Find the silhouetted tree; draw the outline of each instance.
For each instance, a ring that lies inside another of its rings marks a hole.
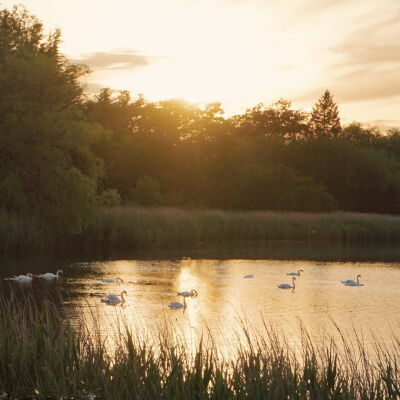
[[[353,122],[344,128],[341,135],[344,138],[360,146],[374,146],[378,147],[378,143],[381,141],[382,137],[381,133],[375,128],[364,127],[359,123]]]
[[[311,115],[310,124],[311,130],[314,136],[319,137],[321,136],[336,137],[340,134],[341,130],[340,120],[339,115],[338,108],[336,103],[334,103],[333,98],[329,90],[326,90],[322,96],[313,108]]]
[[[104,129],[98,124],[91,124],[85,121],[80,106],[83,96],[79,80],[87,71],[86,67],[70,64],[59,51],[60,31],[45,37],[42,24],[22,7],[15,7],[10,11],[6,9],[0,10],[0,210],[5,210],[11,213],[33,216],[60,232],[77,233],[94,221],[97,208],[97,180],[103,173],[101,160],[93,155],[92,147],[104,133]]]
[[[309,137],[308,114],[301,110],[296,110],[291,108],[291,102],[284,99],[280,99],[275,103],[269,106],[264,106],[262,103],[252,108],[247,110],[245,114],[232,117],[233,124],[236,128],[238,133],[246,135],[257,136],[269,136],[282,139],[286,141]]]

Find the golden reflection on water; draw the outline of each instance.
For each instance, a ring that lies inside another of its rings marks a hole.
[[[178,342],[184,340],[193,347],[197,340],[209,330],[216,344],[223,352],[233,351],[235,341],[238,337],[245,341],[241,324],[263,333],[263,324],[277,328],[284,332],[290,344],[299,343],[299,325],[303,325],[316,343],[325,341],[330,337],[337,339],[341,337],[332,320],[336,323],[347,338],[355,338],[355,332],[361,333],[367,347],[373,345],[373,333],[387,341],[400,324],[400,304],[398,300],[400,271],[400,264],[366,263],[322,263],[307,261],[241,260],[194,260],[186,259],[174,261],[156,261],[123,260],[98,263],[87,272],[84,267],[79,269],[79,276],[71,277],[66,273],[65,283],[71,292],[77,292],[70,304],[79,308],[90,325],[93,314],[102,318],[100,329],[107,335],[123,320],[138,334],[155,338],[163,327],[163,334]],[[194,298],[186,298],[186,309],[170,310],[167,305],[174,301],[184,301],[175,294],[183,290],[197,289],[199,295]],[[120,294],[124,289],[128,294],[127,301],[122,305],[112,306],[99,302],[107,293]],[[291,283],[291,277],[285,274],[302,268],[305,272],[297,278],[295,291],[277,289],[279,283]],[[359,272],[362,276],[363,287],[346,287],[339,282],[343,279],[354,279]],[[105,278],[121,277],[124,282],[120,284],[107,284],[100,281]],[[245,274],[254,274],[254,279],[243,279]]]

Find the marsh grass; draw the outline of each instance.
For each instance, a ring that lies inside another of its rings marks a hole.
[[[243,320],[238,329],[238,339],[229,344],[236,350],[228,354],[218,350],[211,332],[206,332],[193,349],[183,340],[170,340],[170,336],[160,328],[147,338],[121,320],[113,332],[106,336],[101,330],[102,321],[98,321],[99,316],[91,314],[96,320],[89,323],[78,315],[72,320],[64,312],[61,299],[43,290],[39,300],[28,293],[20,298],[14,294],[0,300],[0,393],[4,398],[23,399],[88,399],[91,393],[98,399],[116,400],[125,399],[396,399],[400,394],[400,338],[394,335],[389,346],[375,339],[375,353],[367,352],[361,337],[350,343],[343,335],[340,342],[332,340],[316,345],[303,327],[298,345],[290,345],[283,334],[265,322],[262,330],[255,331]]]
[[[171,208],[127,208],[121,207],[104,210],[97,225],[83,235],[82,240],[86,240],[94,246],[102,246],[113,248],[151,246],[168,246],[191,245],[240,242],[244,244],[259,241],[263,242],[288,240],[295,241],[313,241],[317,240],[347,243],[362,241],[379,241],[396,242],[400,240],[400,216],[336,212],[332,213],[318,213],[270,212],[264,211],[240,212],[213,210],[190,210]]]
[[[203,209],[152,208],[116,207],[101,210],[96,223],[78,235],[58,237],[32,217],[24,218],[0,212],[0,252],[24,252],[48,249],[68,250],[72,248],[77,249],[103,249],[120,250],[151,247],[166,248],[178,248],[184,246],[221,245],[238,243],[242,245],[275,241],[323,241],[349,244],[362,241],[396,243],[400,241],[400,216],[376,214],[368,214],[337,212],[331,213],[312,213],[256,211],[240,212]]]

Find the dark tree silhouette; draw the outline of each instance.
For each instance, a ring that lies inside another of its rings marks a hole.
[[[310,126],[314,136],[319,137],[321,136],[336,137],[341,133],[341,128],[339,114],[337,104],[333,101],[333,97],[328,89],[326,90],[322,96],[313,108],[311,115]]]
[[[79,79],[88,71],[86,67],[72,64],[59,52],[60,32],[56,31],[46,38],[41,22],[26,11],[24,7],[18,6],[10,10],[4,9],[0,10],[0,211],[37,218],[42,223],[52,227],[56,232],[71,233],[78,233],[95,221],[97,212],[97,182],[103,173],[103,162],[93,154],[92,148],[106,132],[98,123],[88,123],[82,114],[81,105],[84,95]]]

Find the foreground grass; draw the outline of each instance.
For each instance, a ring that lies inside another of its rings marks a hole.
[[[331,341],[317,347],[303,330],[302,343],[294,349],[285,342],[284,338],[265,325],[264,331],[256,333],[244,325],[240,337],[246,340],[237,340],[236,351],[230,356],[225,356],[213,344],[212,335],[207,342],[200,340],[195,348],[191,348],[183,341],[172,341],[161,329],[153,335],[152,340],[144,339],[121,321],[114,336],[105,339],[100,330],[93,328],[98,320],[89,328],[87,321],[77,318],[72,325],[65,315],[60,301],[43,292],[38,302],[29,294],[19,300],[14,295],[0,302],[0,392],[3,398],[34,399],[85,399],[92,398],[112,400],[130,399],[394,399],[400,397],[400,338],[394,337],[390,350],[376,341],[376,357],[370,358],[359,340],[356,349],[347,344],[344,337],[340,346]]]
[[[343,243],[351,243],[365,241],[396,242],[400,241],[400,216],[336,212],[332,213],[267,212],[265,211],[239,212],[212,210],[191,210],[172,208],[147,208],[118,207],[102,210],[97,222],[80,235],[73,237],[56,237],[42,227],[33,219],[21,219],[5,214],[0,214],[0,251],[26,251],[30,249],[64,248],[75,247],[98,249],[130,249],[157,246],[162,247],[196,246],[200,244],[219,244],[238,242],[245,243],[288,240],[305,241],[327,241]]]

